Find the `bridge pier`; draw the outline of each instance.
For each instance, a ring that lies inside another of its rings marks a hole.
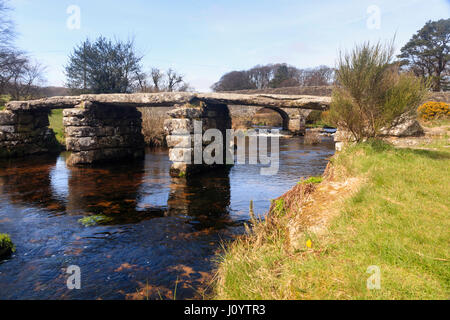
[[[305,135],[306,131],[306,119],[303,115],[299,114],[294,117],[290,116],[288,126],[288,131],[293,134],[296,135]]]
[[[0,111],[0,158],[11,158],[43,153],[59,152],[58,144],[53,131],[48,128],[49,122],[48,118],[49,114],[49,110],[29,110],[11,111],[8,110],[4,111]]]
[[[110,106],[106,104],[97,104],[88,102],[84,102],[73,109],[65,109],[63,112],[63,121],[65,128],[67,150],[73,152],[67,161],[69,165],[78,165],[121,160],[126,159],[134,159],[144,157],[144,139],[142,135],[142,123],[141,114],[135,107],[126,107]]]
[[[182,177],[189,176],[193,174],[225,166],[226,162],[226,130],[231,128],[231,119],[227,105],[198,102],[194,104],[191,103],[176,107],[173,111],[169,112],[170,119],[165,121],[166,138],[169,149],[169,157],[172,163],[170,174],[175,177]],[[223,141],[222,164],[206,164],[203,160],[195,157],[195,153],[203,155],[204,147],[211,142],[203,138],[203,134],[209,129],[217,129],[221,132]]]
[[[241,119],[251,121],[255,116],[260,109],[270,109],[279,114],[282,119],[283,126],[283,130],[287,131],[294,135],[304,135],[306,132],[306,119],[311,111],[312,110],[302,110],[289,108],[267,107],[258,107],[236,106],[230,106],[231,115],[233,119]]]

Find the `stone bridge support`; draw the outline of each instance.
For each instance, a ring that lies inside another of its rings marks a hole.
[[[288,127],[288,131],[293,134],[296,135],[305,135],[306,131],[306,119],[307,117],[306,112],[301,112],[297,110],[296,109],[297,113],[289,115]]]
[[[90,164],[100,162],[139,158],[144,156],[144,140],[142,134],[142,115],[136,108],[177,107],[169,113],[171,118],[166,122],[167,140],[170,150],[170,158],[173,162],[172,175],[182,176],[223,165],[226,161],[217,159],[227,156],[225,150],[217,155],[217,145],[211,148],[210,142],[215,142],[216,138],[212,134],[211,141],[195,142],[196,120],[201,121],[199,136],[209,129],[218,129],[222,142],[226,139],[225,130],[231,128],[231,119],[228,105],[236,107],[237,113],[249,110],[254,113],[260,108],[269,108],[278,112],[283,118],[284,127],[295,134],[303,134],[306,117],[311,110],[325,110],[332,100],[326,97],[262,94],[212,93],[191,93],[173,92],[169,93],[107,94],[55,97],[26,101],[14,101],[6,103],[6,111],[0,111],[0,157],[16,157],[49,152],[60,151],[53,131],[48,128],[49,123],[48,116],[52,109],[64,109],[64,121],[67,150],[73,152],[68,161],[69,165]],[[213,161],[207,161],[201,157],[196,159],[200,147],[200,152],[214,150]],[[225,149],[226,144],[222,143],[220,147]]]
[[[288,131],[295,135],[304,135],[306,131],[306,119],[312,110],[271,107],[264,107],[279,113],[283,121],[283,130]],[[265,108],[263,107],[254,107],[234,105],[230,105],[229,108],[232,119],[239,118],[248,120],[252,120],[256,114],[260,110]]]
[[[221,104],[215,104],[199,102],[198,104],[187,104],[177,107],[169,113],[170,119],[165,121],[166,138],[169,149],[169,158],[173,163],[171,169],[171,175],[175,177],[182,177],[189,176],[195,173],[213,169],[214,168],[226,166],[226,130],[231,128],[231,119],[227,105]],[[202,158],[200,164],[195,158],[196,146],[203,155],[205,145],[215,140],[206,141],[200,137],[196,137],[194,133],[203,134],[209,129],[218,129],[222,134],[223,144],[222,161],[224,165],[216,164],[206,164]],[[201,126],[196,126],[195,122],[201,122]]]
[[[69,165],[89,164],[127,159],[143,158],[144,154],[144,139],[142,135],[142,123],[141,114],[135,107],[125,107],[111,106],[86,102],[73,109],[66,109],[62,112],[64,116],[63,121],[65,128],[67,150],[73,152],[67,161]]]
[[[49,114],[49,110],[34,110],[12,111],[0,111],[0,158],[6,158],[19,157],[36,154],[43,153],[59,152],[58,143],[52,130],[48,128],[49,122],[48,118]]]

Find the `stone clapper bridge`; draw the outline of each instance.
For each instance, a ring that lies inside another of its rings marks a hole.
[[[241,113],[251,117],[261,107],[272,109],[280,114],[283,119],[283,129],[295,134],[302,134],[305,130],[305,119],[311,110],[328,110],[331,98],[325,97],[298,95],[208,93],[141,93],[139,94],[106,94],[54,97],[28,101],[14,101],[7,103],[5,110],[0,111],[0,158],[11,158],[43,153],[49,153],[56,149],[57,144],[54,132],[49,127],[49,113],[54,109],[63,109],[66,144],[67,149],[71,154],[67,161],[69,165],[80,165],[144,157],[144,141],[142,133],[142,117],[137,108],[150,107],[175,107],[168,112],[169,119],[165,121],[165,127],[170,158],[172,162],[171,172],[172,176],[188,175],[207,167],[188,164],[183,160],[186,153],[193,154],[193,145],[183,144],[183,139],[194,132],[194,120],[203,121],[203,132],[211,128],[218,129],[225,135],[226,129],[231,129],[231,116]]]

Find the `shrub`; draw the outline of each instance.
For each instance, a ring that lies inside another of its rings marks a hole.
[[[142,123],[144,139],[146,144],[151,147],[164,147],[166,146],[164,126],[164,122],[168,117],[166,108],[140,108],[139,110],[142,114]]]
[[[439,102],[429,101],[422,105],[418,108],[418,112],[421,119],[426,120],[433,120],[437,119],[446,118],[450,116],[450,105],[447,103],[443,102]]]
[[[15,252],[15,247],[8,234],[0,234],[0,258],[4,257],[11,254],[11,253]]]
[[[426,97],[429,87],[420,79],[409,73],[400,73],[397,65],[392,63],[394,49],[392,44],[383,45],[379,43],[372,45],[368,42],[356,47],[351,53],[340,53],[336,74],[337,84],[333,91],[332,101],[328,116],[328,120],[334,125],[351,133],[356,141],[378,136],[383,127],[389,127],[394,119],[405,113],[414,113],[417,107]]]
[[[322,120],[322,111],[317,110],[313,110],[308,116],[306,119],[306,124],[315,124],[320,121]]]
[[[252,127],[253,125],[252,121],[249,120],[244,118],[233,117],[232,120],[232,127],[234,130],[247,129]]]

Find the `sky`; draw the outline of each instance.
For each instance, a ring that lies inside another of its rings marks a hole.
[[[322,65],[334,66],[340,50],[349,50],[356,44],[366,41],[387,41],[395,37],[395,44],[398,51],[428,20],[446,19],[450,17],[450,0],[352,0],[323,0],[319,1],[287,0],[191,0],[187,1],[113,0],[10,0],[10,6],[15,10],[11,13],[18,32],[16,45],[46,67],[47,85],[63,86],[65,82],[64,67],[73,48],[87,38],[93,40],[99,36],[122,39],[134,38],[137,52],[144,56],[143,62],[144,72],[156,67],[166,70],[171,67],[181,73],[196,91],[207,92],[213,83],[217,82],[223,74],[235,70],[245,70],[259,64],[278,63],[287,63],[300,68],[307,68]]]

